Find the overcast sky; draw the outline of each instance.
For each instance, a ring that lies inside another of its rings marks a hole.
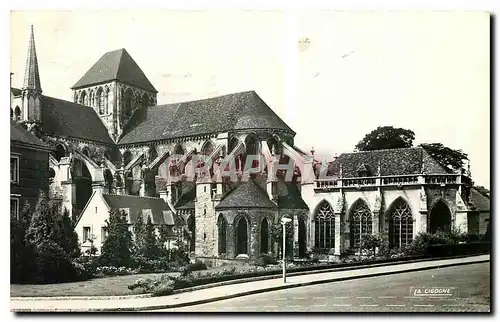
[[[375,12],[303,11],[295,14],[275,11],[101,11],[33,11],[13,12],[11,18],[11,70],[14,74],[12,86],[22,87],[30,27],[33,23],[43,91],[45,95],[71,100],[71,87],[105,52],[125,47],[159,92],[158,104],[208,97],[253,89],[297,132],[296,145],[305,150],[312,149],[330,156],[339,153],[352,151],[356,143],[380,124],[412,129],[416,135],[415,143],[438,142],[470,154],[472,176],[478,185],[490,186],[489,17],[485,12]]]

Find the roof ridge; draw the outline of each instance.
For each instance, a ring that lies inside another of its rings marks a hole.
[[[101,195],[112,196],[129,197],[140,198],[155,199],[159,199],[165,201],[160,197],[145,196],[129,195],[124,195],[114,194],[104,193]]]
[[[402,150],[423,149],[422,147],[418,146],[414,147],[396,148],[379,149],[375,150],[358,151],[348,152],[344,152],[339,155],[339,156],[345,154],[358,154],[365,153],[380,152],[393,151],[398,150]]]
[[[213,96],[191,100],[176,102],[158,105],[152,106],[153,108],[160,107],[164,107],[182,104],[185,103],[190,103],[199,102],[212,99],[218,99],[224,97],[235,95],[239,95],[243,94],[252,93],[256,94],[258,97],[258,94],[254,91],[256,90],[246,90],[248,91],[233,92],[221,95]]]

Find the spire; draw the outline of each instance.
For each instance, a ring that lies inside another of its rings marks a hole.
[[[36,52],[35,46],[33,26],[31,26],[31,31],[28,50],[27,60],[26,65],[24,82],[23,89],[35,90],[42,91],[40,82],[39,71]]]

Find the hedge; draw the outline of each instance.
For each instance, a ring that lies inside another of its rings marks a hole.
[[[446,244],[442,244],[432,245],[427,246],[425,250],[425,256],[430,257],[438,257],[458,255],[481,254],[490,253],[491,249],[491,242],[474,242],[472,243]]]

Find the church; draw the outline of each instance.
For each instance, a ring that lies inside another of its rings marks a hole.
[[[469,172],[454,173],[437,162],[423,148],[415,148],[343,153],[327,164],[315,160],[314,151],[306,152],[294,144],[295,132],[252,90],[199,100],[157,105],[157,90],[127,51],[120,49],[106,53],[72,86],[73,102],[48,96],[43,93],[32,27],[29,43],[24,81],[22,88],[11,87],[11,118],[41,139],[53,149],[49,157],[49,195],[71,213],[76,223],[75,228],[83,248],[88,247],[90,238],[99,249],[105,237],[104,226],[110,207],[126,210],[131,226],[139,215],[150,214],[155,224],[169,226],[171,233],[186,241],[193,256],[201,258],[234,258],[242,254],[254,259],[264,253],[276,253],[280,219],[284,216],[292,218],[288,251],[294,257],[303,257],[311,251],[338,255],[358,249],[363,234],[384,234],[393,248],[409,244],[417,233],[456,229],[468,233],[484,233],[486,221],[489,217],[489,201],[475,189]],[[215,175],[228,169],[236,174],[228,176]]]

